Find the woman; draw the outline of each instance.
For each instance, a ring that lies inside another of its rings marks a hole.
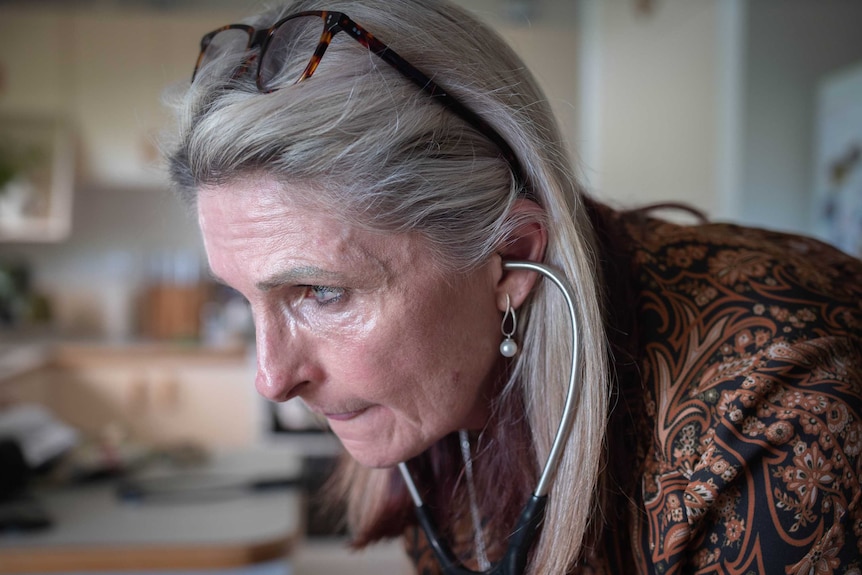
[[[298,397],[325,418],[352,458],[339,473],[349,502],[349,521],[356,546],[401,535],[421,574],[441,570],[414,513],[411,491],[395,466],[403,461],[440,533],[467,567],[485,569],[500,558],[547,459],[564,409],[572,353],[580,358],[573,426],[553,477],[538,540],[530,548],[526,573],[858,572],[862,524],[859,479],[862,444],[862,264],[812,240],[722,225],[677,226],[651,218],[646,211],[616,212],[587,197],[576,183],[547,103],[522,63],[494,34],[461,10],[437,1],[377,0],[324,3],[298,0],[250,21],[205,35],[192,84],[181,105],[180,142],[171,158],[174,181],[196,208],[212,271],[249,300],[255,320],[258,351],[257,389],[273,402]],[[556,286],[534,271],[506,266],[511,261],[539,262],[562,273],[571,285],[579,336],[573,351],[569,314]]]

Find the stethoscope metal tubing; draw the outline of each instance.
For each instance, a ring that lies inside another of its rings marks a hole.
[[[547,495],[559,465],[560,460],[573,425],[575,408],[579,399],[578,374],[580,323],[578,319],[571,286],[564,276],[552,268],[533,262],[504,262],[504,268],[510,270],[525,270],[536,271],[552,281],[562,293],[570,315],[571,327],[571,335],[572,357],[567,394],[560,423],[552,447],[536,488],[533,494],[539,496]]]
[[[405,463],[399,463],[398,466],[416,508],[417,518],[431,545],[433,551],[446,575],[520,575],[526,567],[527,557],[544,515],[548,492],[553,482],[574,421],[574,413],[579,399],[578,372],[580,329],[572,288],[564,276],[546,265],[527,261],[503,262],[504,268],[508,270],[524,270],[537,272],[552,281],[562,293],[569,311],[572,328],[572,361],[567,394],[559,427],[536,488],[522,511],[517,524],[510,538],[504,557],[488,571],[476,572],[463,567],[443,541],[437,535],[437,529]]]

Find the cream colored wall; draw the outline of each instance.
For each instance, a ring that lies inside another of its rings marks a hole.
[[[495,0],[455,0],[461,5],[470,10],[493,27],[507,41],[523,60],[544,91],[559,123],[563,136],[568,142],[573,161],[577,162],[580,155],[580,148],[578,120],[579,92],[578,55],[580,48],[580,30],[578,24],[578,2],[574,0],[555,0],[542,2],[534,0]]]
[[[814,211],[816,139],[818,134],[816,93],[819,82],[831,74],[862,62],[862,3],[829,0],[813,3],[807,0],[759,0],[748,2],[746,34],[747,58],[744,83],[745,100],[742,154],[746,161],[740,174],[742,194],[739,199],[739,217],[745,223],[791,230],[808,234],[816,231]]]
[[[579,0],[581,32],[579,137],[590,187],[606,198],[629,204],[678,199],[702,207],[714,218],[808,234],[814,232],[812,218],[815,117],[815,89],[820,78],[862,60],[862,3],[830,0],[814,3],[807,0],[652,0],[649,14],[639,14],[633,2],[622,0]]]
[[[590,187],[603,197],[627,204],[672,200],[690,202],[714,214],[721,207],[719,152],[721,129],[719,122],[721,83],[718,32],[722,9],[720,3],[684,0],[654,1],[651,13],[639,13],[632,2],[593,0],[583,0],[580,25],[590,30],[582,55],[582,67],[590,82],[584,84],[582,133],[586,151],[585,170]]]

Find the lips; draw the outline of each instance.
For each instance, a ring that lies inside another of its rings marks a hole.
[[[364,413],[369,408],[365,407],[360,409],[349,411],[325,412],[323,414],[328,420],[335,421],[348,421],[353,419]]]
[[[318,402],[303,398],[305,405],[313,412],[325,418],[330,421],[339,422],[350,421],[362,415],[374,406],[374,404],[360,400],[352,400],[341,402]]]

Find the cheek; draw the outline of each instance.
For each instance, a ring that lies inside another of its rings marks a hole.
[[[321,359],[327,367],[328,374],[333,381],[340,382],[352,391],[371,398],[381,399],[392,392],[399,377],[395,359],[399,355],[385,339],[373,332],[367,337],[338,338],[326,345],[326,351],[321,354]]]
[[[402,330],[383,331],[379,329],[362,338],[352,337],[329,345],[321,359],[327,367],[328,379],[339,386],[344,394],[358,396],[401,413],[414,411],[410,406],[414,405],[420,395],[424,395],[429,383],[439,379],[439,375],[430,372],[431,361],[420,351],[422,347],[412,338],[405,338]]]

